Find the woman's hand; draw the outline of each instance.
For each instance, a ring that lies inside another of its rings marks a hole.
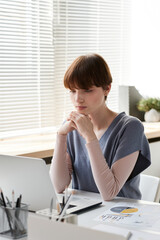
[[[64,135],[68,135],[67,134],[77,128],[76,127],[76,126],[73,121],[69,120],[67,120],[61,127],[58,131],[58,134]]]
[[[75,128],[86,141],[88,143],[97,138],[96,137],[96,136],[93,129],[93,125],[91,121],[91,120],[88,115],[81,114],[77,112],[73,111],[72,111],[69,116],[68,120],[70,120],[75,124]]]

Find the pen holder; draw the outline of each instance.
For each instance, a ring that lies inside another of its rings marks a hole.
[[[6,237],[13,239],[16,239],[21,238],[25,236],[27,236],[27,225],[28,209],[28,205],[22,203],[20,208],[3,207],[2,205],[0,208],[0,235]]]
[[[58,219],[60,216],[59,214],[58,216],[57,210],[52,211],[52,213],[50,213],[50,209],[42,209],[44,210],[39,210],[35,213],[38,215],[46,217],[50,219],[51,220],[58,221]],[[78,219],[76,214],[67,214],[65,215],[64,215],[60,221],[60,222],[64,222],[68,223],[77,224],[78,220],[76,219]]]

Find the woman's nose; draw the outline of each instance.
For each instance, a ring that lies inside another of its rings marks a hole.
[[[83,94],[79,92],[77,92],[76,95],[76,101],[79,102],[83,102],[84,100]]]

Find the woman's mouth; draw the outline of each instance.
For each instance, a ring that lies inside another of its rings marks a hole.
[[[76,106],[76,109],[80,111],[84,110],[88,107],[84,106]]]

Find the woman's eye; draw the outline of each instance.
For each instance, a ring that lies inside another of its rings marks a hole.
[[[75,93],[75,90],[70,90],[70,93]]]
[[[87,89],[87,90],[84,91],[86,92],[92,92],[92,90],[91,89]]]

